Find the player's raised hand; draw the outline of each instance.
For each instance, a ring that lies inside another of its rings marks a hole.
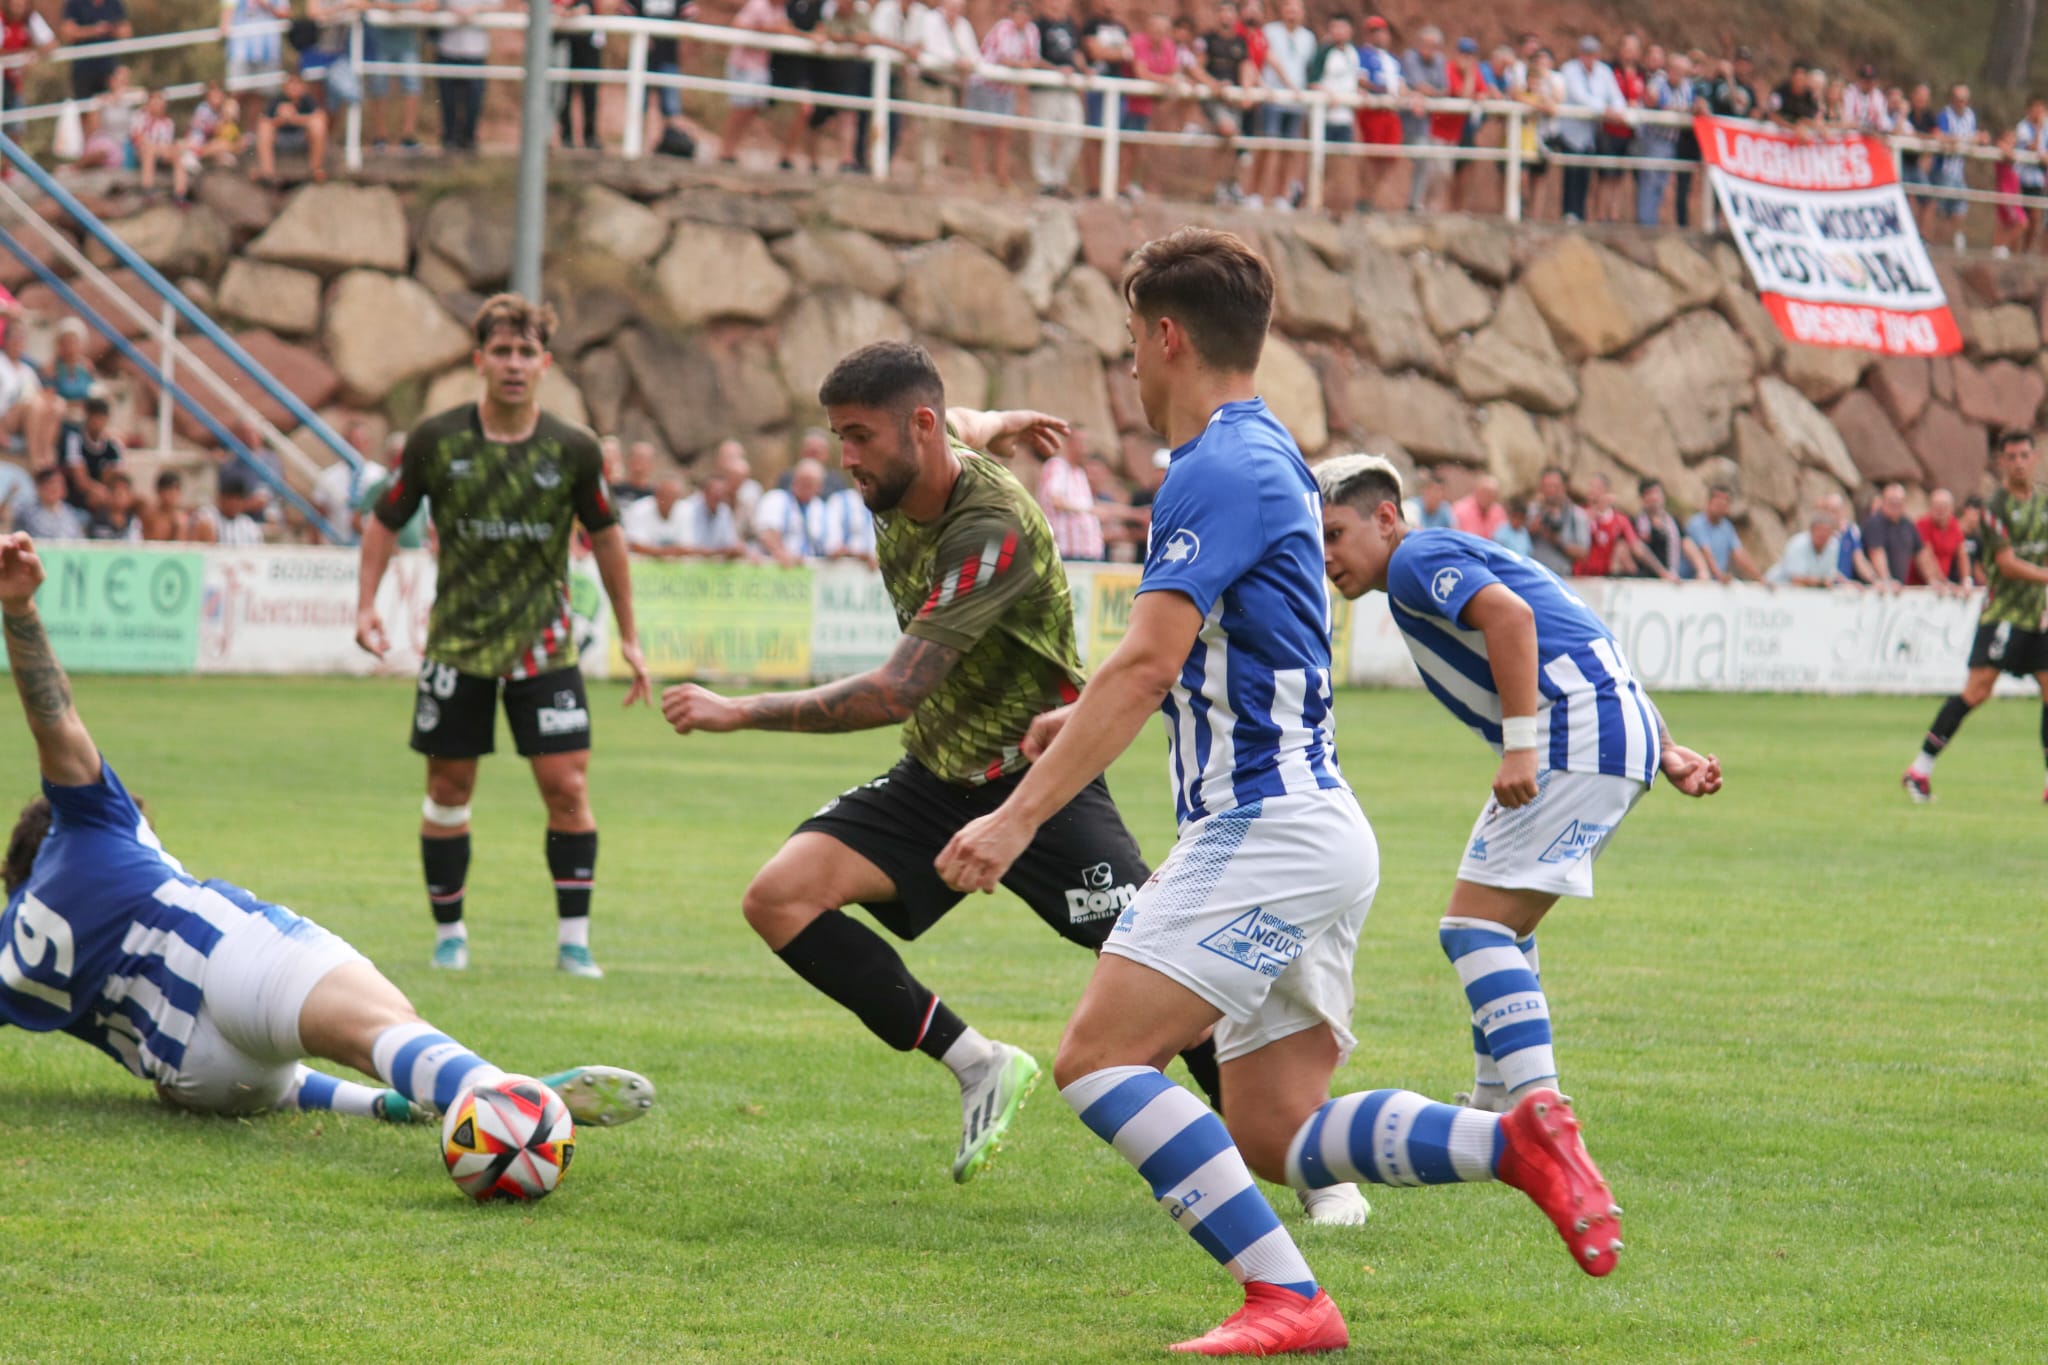
[[[1020,744],[1020,752],[1027,761],[1035,762],[1047,751],[1063,729],[1073,710],[1071,704],[1041,714],[1033,720]]]
[[[357,645],[381,660],[387,655],[390,645],[379,614],[374,607],[366,607],[358,611],[355,638]]]
[[[993,892],[1014,863],[1029,846],[1036,831],[998,810],[973,820],[956,833],[934,863],[942,881],[955,890]]]
[[[620,646],[621,656],[632,671],[633,680],[622,706],[629,707],[640,701],[652,699],[652,685],[642,648],[635,642],[622,642]]]
[[[46,576],[46,570],[35,550],[31,537],[25,531],[0,535],[0,605],[19,611],[29,605]]]
[[[1705,755],[1676,744],[1665,744],[1660,766],[1673,787],[1682,794],[1694,797],[1704,797],[1718,792],[1722,785],[1721,768],[1717,756]]]
[[[1028,451],[1042,458],[1048,458],[1059,453],[1070,427],[1068,422],[1056,416],[1032,410],[1011,410],[990,414],[997,420],[994,429],[987,439],[988,453],[1007,459],[1022,451]]]
[[[1538,755],[1535,749],[1516,749],[1504,753],[1492,787],[1496,799],[1504,809],[1517,809],[1535,800],[1540,790],[1538,782]]]
[[[731,700],[695,684],[685,683],[665,689],[661,699],[662,714],[679,735],[697,732],[725,733],[741,728],[742,715],[738,706]]]

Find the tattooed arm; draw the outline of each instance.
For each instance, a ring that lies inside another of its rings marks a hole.
[[[668,688],[662,695],[662,712],[679,734],[755,729],[815,733],[835,733],[871,729],[900,723],[939,686],[962,652],[919,636],[905,635],[882,667],[839,682],[800,691],[727,698],[691,683]]]
[[[101,771],[100,755],[73,706],[68,680],[55,658],[33,602],[46,573],[27,533],[0,536],[0,628],[4,628],[6,655],[30,730],[36,741],[43,778],[59,786],[87,786],[99,781]]]

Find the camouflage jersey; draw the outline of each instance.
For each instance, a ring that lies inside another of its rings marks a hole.
[[[600,444],[588,430],[542,413],[530,438],[509,444],[486,439],[474,402],[428,418],[410,433],[398,471],[374,506],[374,515],[388,529],[402,529],[426,498],[439,542],[438,575],[425,656],[462,673],[487,678],[528,677],[575,664],[577,655],[569,610],[567,555],[574,521],[594,534],[615,524],[618,516],[603,478]]]
[[[1995,562],[2000,551],[2009,546],[2018,558],[2036,565],[2048,565],[2048,491],[2037,490],[2025,500],[2016,499],[2002,487],[1987,502],[1981,537],[1981,557],[1989,587],[1981,619],[1984,623],[2005,623],[2029,631],[2040,631],[2048,598],[2048,585],[2000,574]]]
[[[1069,585],[1046,518],[1033,497],[1003,466],[955,444],[961,471],[942,514],[927,524],[895,512],[876,516],[878,566],[904,633],[961,651],[962,657],[906,722],[902,738],[910,756],[943,781],[976,785],[1027,767],[1018,749],[1036,716],[1075,699],[1084,677],[1078,657]]]

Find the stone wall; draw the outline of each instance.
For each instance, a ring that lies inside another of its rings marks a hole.
[[[1787,345],[1750,291],[1731,246],[1669,234],[1588,235],[1467,218],[1372,218],[1346,223],[1202,210],[1258,242],[1275,266],[1280,297],[1260,388],[1311,457],[1358,448],[1443,467],[1454,491],[1487,469],[1510,491],[1531,489],[1542,466],[1609,475],[1630,496],[1638,475],[1661,477],[1681,509],[1697,507],[1713,482],[1736,488],[1738,517],[1760,552],[1773,555],[1802,506],[1825,491],[1856,492],[1882,480],[1976,492],[1986,479],[1989,432],[2002,424],[2033,424],[2048,392],[2043,271],[2023,263],[1939,264],[1969,345],[1965,357],[1928,362]],[[1128,375],[1117,275],[1131,247],[1182,222],[1174,207],[928,198],[845,180],[780,191],[690,170],[594,166],[551,194],[548,293],[564,316],[545,397],[553,409],[629,439],[654,438],[685,465],[731,434],[745,438],[767,472],[778,471],[817,411],[815,385],[839,354],[877,337],[914,337],[932,347],[957,403],[1044,407],[1074,419],[1135,474],[1155,447]],[[122,237],[202,301],[313,407],[395,428],[475,392],[464,323],[484,294],[504,284],[511,259],[511,190],[485,174],[457,183],[317,185],[278,197],[238,179],[209,175],[191,209],[97,200]],[[133,422],[145,424],[154,396],[135,379]],[[56,317],[46,290],[27,288],[25,303]],[[24,272],[7,260],[0,281],[17,285]],[[180,435],[197,442],[202,428],[180,418]]]

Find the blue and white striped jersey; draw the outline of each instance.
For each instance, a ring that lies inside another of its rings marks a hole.
[[[1627,777],[1651,784],[1660,768],[1660,723],[1652,701],[1634,677],[1615,640],[1598,616],[1550,570],[1493,542],[1453,530],[1409,530],[1389,560],[1387,590],[1394,617],[1430,691],[1452,714],[1500,752],[1502,710],[1482,633],[1461,624],[1461,614],[1474,595],[1490,584],[1501,583],[1530,606],[1536,624],[1539,697],[1537,720],[1540,762],[1546,769]]]
[[[26,883],[13,894],[0,918],[0,1023],[40,1032],[63,1030],[101,1049],[136,1075],[155,1080],[180,1066],[196,1020],[208,956],[229,930],[252,914],[296,922],[295,916],[223,881],[196,882],[165,850],[110,766],[103,764],[100,782],[79,788],[43,784],[54,818]]]
[[[1323,572],[1320,494],[1292,438],[1258,399],[1220,406],[1200,436],[1176,450],[1154,502],[1151,537],[1139,593],[1168,590],[1184,593],[1205,616],[1197,642],[1164,703],[1177,819],[1184,823],[1268,797],[1324,789],[1347,790],[1338,766],[1331,717],[1330,607]]]

